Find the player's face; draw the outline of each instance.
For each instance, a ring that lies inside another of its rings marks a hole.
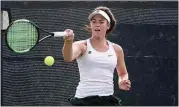
[[[105,38],[106,33],[107,29],[108,31],[109,25],[107,21],[103,16],[99,15],[95,15],[92,19],[90,23],[92,32],[93,37],[94,36],[104,36]]]

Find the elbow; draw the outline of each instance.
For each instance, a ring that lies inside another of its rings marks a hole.
[[[70,59],[65,59],[64,57],[64,61],[67,62],[72,62],[74,60]]]
[[[62,52],[64,62],[72,62],[72,56],[71,55],[67,55],[63,53]]]
[[[72,62],[73,61],[71,57],[63,57],[65,63],[66,62]]]

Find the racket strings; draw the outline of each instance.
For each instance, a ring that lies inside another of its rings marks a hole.
[[[17,22],[13,24],[10,27],[7,34],[7,41],[9,46],[13,51],[18,52],[22,52],[30,50],[33,46],[34,47],[38,39],[38,34],[37,30],[35,26],[28,22],[23,22],[23,21],[21,22]]]

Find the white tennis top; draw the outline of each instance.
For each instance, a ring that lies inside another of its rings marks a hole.
[[[95,50],[92,46],[90,42],[90,39],[87,39],[87,49],[84,55],[77,59],[78,66],[80,75],[80,81],[77,87],[75,97],[79,98],[83,98],[88,96],[92,96],[96,95],[103,96],[113,95],[114,91],[113,76],[114,70],[117,64],[117,57],[114,49],[111,42],[109,41],[107,41],[109,46],[109,49],[105,52],[99,52]]]

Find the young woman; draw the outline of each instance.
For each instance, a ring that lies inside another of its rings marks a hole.
[[[109,34],[114,28],[116,24],[116,21],[110,9],[106,7],[101,6],[96,8],[95,9],[91,14],[90,14],[88,18],[90,22],[88,29],[91,33],[91,37],[86,40],[82,40],[74,42],[73,43],[74,35],[74,34],[72,30],[68,29],[64,30],[68,33],[68,36],[64,38],[63,55],[64,61],[69,62],[70,62],[76,59],[76,60],[78,64],[80,76],[80,81],[77,87],[75,97],[71,98],[70,101],[72,105],[83,106],[89,106],[93,105],[98,106],[106,106],[104,105],[110,106],[119,105],[119,101],[113,96],[114,91],[113,76],[114,70],[116,67],[119,78],[118,83],[120,89],[122,90],[126,90],[126,91],[130,90],[131,85],[126,68],[124,57],[123,49],[118,45],[113,43],[106,39],[107,34]]]

